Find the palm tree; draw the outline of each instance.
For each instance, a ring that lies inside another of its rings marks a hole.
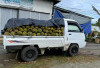
[[[100,12],[93,6],[92,5],[93,10],[100,16]],[[100,18],[99,18],[97,23],[96,23],[99,27],[100,29]]]

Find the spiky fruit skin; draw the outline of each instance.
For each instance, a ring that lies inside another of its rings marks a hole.
[[[33,33],[33,36],[36,36],[36,33]]]
[[[34,33],[37,33],[37,29],[35,27],[33,30]]]
[[[27,29],[31,27],[30,26],[26,26]]]
[[[27,32],[28,31],[27,28],[23,28],[25,29],[23,30]]]
[[[64,34],[64,27],[50,27],[38,26],[30,25],[26,25],[28,26],[23,26],[12,28],[13,29],[8,28],[4,34],[7,35],[16,35],[29,36],[63,36]]]
[[[11,32],[13,30],[9,28],[5,31],[7,32]]]
[[[59,36],[58,32],[57,34],[56,32],[55,36]]]
[[[34,29],[34,26],[32,24],[31,28]]]
[[[43,37],[45,33],[43,32],[41,34]]]
[[[17,35],[22,35],[22,33],[23,32],[19,31],[18,30]]]
[[[22,35],[27,36],[27,32],[25,30]]]
[[[37,32],[37,36],[40,36],[42,34],[38,33]]]
[[[26,26],[22,26],[23,30],[25,27]]]
[[[44,36],[47,36],[47,33],[44,33]]]
[[[10,35],[10,33],[9,32],[5,32],[4,35]]]
[[[40,34],[42,31],[42,29],[39,28],[38,31]]]
[[[16,33],[20,30],[15,29],[14,32],[16,32]]]
[[[32,32],[28,32],[28,36],[32,36],[34,34]]]
[[[23,32],[24,31],[23,28],[19,28],[19,31]]]
[[[15,35],[15,32],[11,32],[10,35]]]
[[[19,29],[19,27],[15,27],[15,29]]]

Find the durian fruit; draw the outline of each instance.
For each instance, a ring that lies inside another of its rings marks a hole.
[[[47,26],[47,30],[50,30],[52,28],[48,27]]]
[[[52,30],[49,30],[50,35],[52,32]]]
[[[43,37],[45,33],[43,32],[41,34]]]
[[[47,33],[44,33],[44,36],[47,36]]]
[[[5,32],[4,35],[10,35],[10,33],[9,32]]]
[[[52,31],[51,36],[55,36],[55,32],[54,34]]]
[[[33,36],[36,36],[36,33],[33,33]]]
[[[22,26],[23,30],[25,27],[26,26]]]
[[[23,30],[27,32],[28,31],[27,28],[23,28],[25,29]]]
[[[50,32],[49,34],[48,32],[47,36],[51,36]]]
[[[20,26],[19,31],[21,31],[22,33],[23,30]]]
[[[40,28],[44,29],[46,27],[43,26]]]
[[[50,30],[46,30],[47,34],[49,31]]]
[[[29,35],[27,36],[32,36],[34,34],[31,32],[26,33]]]
[[[59,30],[57,31],[60,33],[63,31]]]
[[[42,29],[39,28],[38,31],[40,34],[42,31]]]
[[[36,29],[39,29],[37,28],[39,27],[35,26]]]
[[[23,32],[19,31],[18,30],[17,35],[22,35],[22,33]]]
[[[35,28],[34,27],[33,32],[37,33],[37,29]]]
[[[33,29],[34,27],[32,24],[31,28]]]
[[[27,32],[25,30],[22,35],[27,36]]]
[[[31,28],[29,27],[31,26],[26,26],[27,29]]]
[[[57,30],[60,30],[60,27],[58,27]]]
[[[32,28],[28,28],[28,31],[33,31],[33,29]]]
[[[64,30],[61,30],[61,33],[64,33]]]
[[[61,27],[61,30],[64,30],[64,27]]]
[[[42,34],[38,33],[37,32],[37,36],[40,36]]]
[[[54,30],[54,28],[52,27],[49,29]]]
[[[59,36],[62,36],[62,34],[59,34]]]
[[[57,31],[58,30],[53,30],[53,33],[56,33]]]
[[[12,31],[10,34],[11,35],[15,35],[15,32]]]
[[[19,29],[19,27],[14,28],[17,29]]]
[[[16,29],[13,31],[17,33],[19,31]]]
[[[46,33],[46,29],[42,29],[44,30],[42,31]]]
[[[11,32],[12,30],[13,29],[7,28],[6,32]]]
[[[55,33],[55,36],[59,36],[59,34],[57,33]]]

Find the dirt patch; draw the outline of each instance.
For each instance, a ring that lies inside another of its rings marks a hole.
[[[98,60],[100,60],[100,58],[98,57],[89,56],[85,55],[80,55],[73,57],[59,56],[40,56],[37,60],[30,62],[18,62],[18,64],[16,64],[13,66],[11,67],[14,68],[51,68],[53,66],[65,63],[76,63],[87,62],[85,63],[90,62],[94,62]]]

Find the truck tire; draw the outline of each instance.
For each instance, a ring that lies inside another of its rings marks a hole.
[[[21,52],[21,56],[20,54],[22,61],[27,62],[35,60],[38,56],[38,51],[35,47],[29,46],[24,48],[23,48]]]
[[[79,46],[77,44],[73,44],[68,48],[67,52],[69,56],[74,56],[78,55],[79,50]]]

